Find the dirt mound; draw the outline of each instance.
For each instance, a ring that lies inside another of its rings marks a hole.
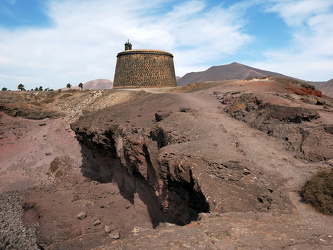
[[[14,117],[23,117],[29,119],[34,119],[55,118],[64,116],[64,114],[58,110],[47,106],[48,103],[52,103],[54,101],[54,97],[58,94],[55,92],[35,92],[31,93],[27,92],[20,93],[2,92],[1,94],[0,107],[0,111]]]

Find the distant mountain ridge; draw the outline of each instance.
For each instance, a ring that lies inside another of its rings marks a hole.
[[[251,67],[235,62],[226,65],[214,66],[204,71],[188,73],[178,80],[177,83],[178,86],[183,86],[189,83],[195,83],[209,81],[234,80],[232,79],[245,79],[257,77],[271,76],[282,77],[288,77],[288,76],[278,73],[259,69]]]
[[[323,94],[329,96],[333,98],[333,79],[330,80],[326,82],[315,82],[309,83],[315,86],[318,90],[322,91]]]
[[[95,90],[102,89],[111,89],[113,86],[113,82],[111,80],[105,79],[95,79],[97,80],[92,80],[87,82],[83,84],[83,89]]]
[[[83,89],[90,90],[110,89],[113,87],[113,83],[111,80],[105,79],[98,79],[94,80],[91,80],[83,84]],[[80,89],[78,85],[74,85],[76,86],[71,86],[71,89]],[[67,86],[60,89],[64,91],[68,90]]]
[[[278,77],[282,77],[295,78],[278,73],[255,68],[235,62],[230,64],[210,67],[210,68],[204,71],[187,73],[182,78],[177,79],[177,86],[183,86],[190,83],[196,83],[210,81],[235,80],[233,79],[246,79],[251,78],[273,76]],[[314,86],[324,94],[328,96],[333,97],[333,79],[326,82],[307,82]]]

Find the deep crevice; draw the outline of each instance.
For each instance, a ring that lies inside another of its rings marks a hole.
[[[167,201],[173,209],[163,211],[163,198],[156,196],[156,188],[158,189],[158,177],[151,160],[149,151],[146,145],[142,145],[142,150],[145,160],[147,176],[142,176],[135,162],[131,161],[129,154],[125,149],[125,156],[126,166],[123,165],[120,159],[116,154],[115,140],[113,139],[114,133],[109,131],[108,136],[108,140],[111,145],[108,145],[109,150],[114,152],[107,153],[99,151],[99,146],[95,149],[89,149],[82,145],[83,166],[81,170],[84,176],[101,183],[106,183],[113,182],[117,184],[121,195],[134,205],[134,196],[136,192],[146,205],[154,228],[161,222],[168,222],[180,225],[184,225],[198,218],[199,213],[205,212],[209,212],[209,205],[198,185],[192,177],[192,173],[190,170],[190,183],[185,182],[168,180],[165,186],[168,191]],[[157,133],[158,137],[153,137],[160,141],[162,146],[165,139],[164,132],[161,128]],[[156,216],[156,211],[157,207],[163,215],[164,219],[161,219],[161,216]],[[179,213],[181,210],[187,211],[185,216]],[[177,208],[178,201],[182,203],[182,208]]]

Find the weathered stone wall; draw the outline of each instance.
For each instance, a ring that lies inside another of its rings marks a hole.
[[[150,87],[176,87],[176,82],[173,58],[172,54],[164,51],[156,50],[129,50],[118,53],[113,88],[127,88]]]

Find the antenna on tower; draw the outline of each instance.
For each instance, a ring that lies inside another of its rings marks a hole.
[[[132,50],[132,45],[129,41],[129,38],[128,40],[125,44],[125,50]]]

